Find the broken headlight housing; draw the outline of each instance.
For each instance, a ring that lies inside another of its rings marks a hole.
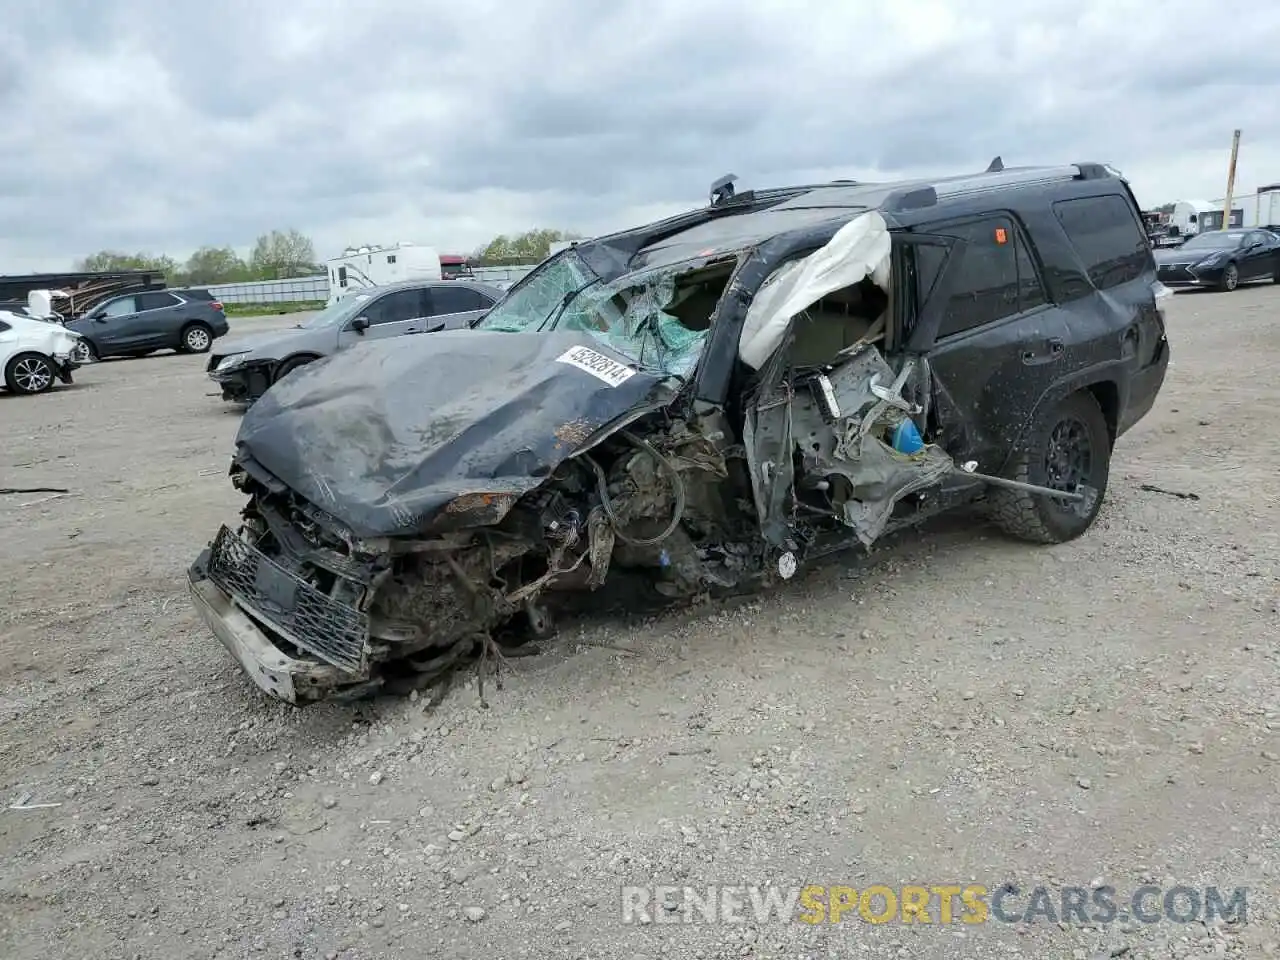
[[[216,373],[229,371],[243,365],[248,355],[247,352],[228,355],[222,358],[214,369]]]

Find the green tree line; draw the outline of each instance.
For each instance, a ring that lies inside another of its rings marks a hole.
[[[583,237],[575,232],[544,228],[536,228],[514,236],[500,235],[474,251],[471,261],[476,265],[500,265],[510,263],[538,262],[548,256],[552,242],[579,240]]]
[[[269,280],[308,276],[324,272],[324,266],[318,262],[312,241],[296,229],[272,231],[259,237],[246,258],[231,247],[202,246],[181,264],[171,256],[103,250],[76,263],[76,269],[85,272],[104,272],[124,270],[154,270],[163,272],[169,284],[199,284],[210,285],[258,280]]]
[[[126,270],[153,270],[162,272],[170,285],[196,284],[209,285],[302,277],[325,273],[323,263],[318,260],[311,239],[295,229],[272,231],[259,237],[246,258],[231,247],[202,246],[182,263],[169,256],[140,252],[132,253],[110,250],[100,251],[77,262],[75,270],[87,272],[108,272]],[[538,228],[516,235],[501,235],[473,251],[470,258],[475,265],[494,265],[534,262],[546,258],[553,242],[581,239],[579,234],[555,229]]]

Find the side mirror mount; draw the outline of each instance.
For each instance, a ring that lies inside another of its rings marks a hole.
[[[352,320],[351,325],[351,329],[359,334],[363,334],[370,326],[369,317],[361,315]]]
[[[106,318],[104,314],[99,313],[95,313],[90,315],[90,319],[94,322],[98,323],[102,323],[106,322]]]

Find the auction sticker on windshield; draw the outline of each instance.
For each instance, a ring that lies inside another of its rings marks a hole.
[[[634,375],[636,370],[590,348],[578,346],[570,349],[557,358],[557,362],[568,364],[589,373],[613,387],[617,387]]]

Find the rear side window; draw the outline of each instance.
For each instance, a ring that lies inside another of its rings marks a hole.
[[[1009,217],[992,216],[958,225],[921,228],[928,233],[959,238],[966,242],[962,260],[956,267],[946,311],[936,335],[939,339],[998,321],[1043,305],[1047,299],[1024,238]],[[918,301],[924,303],[937,277],[938,262],[920,263]],[[941,260],[941,252],[922,246],[927,261]]]
[[[432,313],[437,316],[486,309],[493,304],[471,288],[439,285],[431,288],[431,296],[434,308]]]
[[[177,304],[178,300],[169,293],[159,292],[149,292],[138,295],[138,310],[142,311],[167,308]]]
[[[419,318],[425,316],[424,290],[416,289],[405,289],[386,294],[364,311],[373,325],[385,323],[397,323]]]
[[[1128,201],[1120,195],[1112,195],[1058,201],[1053,204],[1054,213],[1070,241],[1085,264],[1090,281],[1097,290],[1106,290],[1139,278],[1149,267],[1151,257],[1149,242]]]
[[[122,298],[112,301],[106,305],[103,311],[104,316],[109,317],[121,316],[131,314],[137,312],[135,304],[135,298],[131,296]]]

